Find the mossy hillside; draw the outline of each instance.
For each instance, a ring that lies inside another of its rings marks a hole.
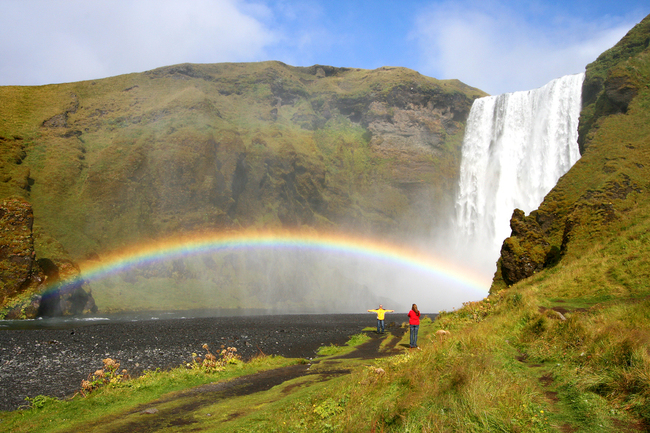
[[[3,117],[3,137],[19,136],[27,145],[24,166],[29,168],[30,191],[14,187],[12,192],[27,195],[34,204],[38,221],[76,257],[105,248],[175,229],[173,219],[184,212],[177,224],[185,229],[222,223],[233,228],[234,220],[245,226],[272,219],[277,224],[329,222],[336,225],[339,220],[360,214],[350,210],[349,196],[356,193],[362,200],[370,183],[390,185],[390,159],[378,157],[369,146],[369,136],[362,123],[351,121],[370,100],[403,102],[395,87],[416,86],[423,95],[481,93],[455,82],[439,82],[402,68],[372,71],[331,69],[337,74],[319,79],[305,72],[308,68],[291,68],[276,62],[240,65],[184,65],[100,80],[36,88],[3,88],[3,97],[14,101],[15,108],[3,105],[12,116]],[[243,185],[242,211],[233,210],[232,178],[239,157],[244,155],[251,172],[251,184],[271,175],[263,166],[270,160],[281,167],[269,181],[287,185],[277,178],[291,173],[297,163],[305,176],[297,177],[297,191],[314,200],[323,200],[328,209],[317,212],[311,208],[297,218],[290,207],[288,221],[267,212],[277,206],[274,196],[251,210],[252,192],[266,196]],[[413,180],[429,183],[455,176],[460,143],[456,138],[434,156],[424,158],[435,166],[420,179],[412,172]],[[377,212],[369,212],[369,202],[361,203],[364,214],[382,218]],[[60,116],[60,122],[42,126],[46,120]],[[304,124],[303,117],[317,120],[308,125]],[[434,170],[437,163],[445,169]],[[316,213],[316,222],[308,220]]]
[[[585,80],[583,88],[583,110],[581,114],[580,131],[580,138],[579,140],[582,153],[589,144],[591,134],[598,126],[598,120],[602,117],[607,115],[626,111],[628,103],[636,94],[638,88],[643,87],[649,77],[637,68],[635,57],[647,49],[650,43],[650,21],[646,18],[633,29],[615,46],[600,55],[597,60],[587,66]]]
[[[34,237],[36,257],[78,261],[101,257],[104,253],[180,233],[281,227],[323,230],[346,230],[390,236],[421,235],[443,220],[451,204],[460,158],[460,149],[465,118],[473,99],[484,94],[455,80],[439,81],[403,68],[381,68],[373,71],[322,66],[294,68],[275,61],[249,64],[180,65],[104,79],[38,87],[0,87],[0,144],[2,151],[0,193],[3,197],[20,196],[31,202],[35,214]],[[393,144],[407,123],[412,139],[408,143]],[[386,134],[376,124],[389,129]]]

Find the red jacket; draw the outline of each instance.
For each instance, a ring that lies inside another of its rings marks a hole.
[[[419,325],[420,323],[420,315],[419,311],[417,314],[414,310],[410,310],[408,314],[409,320],[409,324],[412,325]]]

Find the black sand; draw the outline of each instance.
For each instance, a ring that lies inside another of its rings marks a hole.
[[[206,354],[202,346],[206,342],[213,353],[221,349],[221,345],[235,347],[244,360],[261,353],[289,357],[313,358],[320,345],[342,344],[365,327],[374,327],[376,323],[375,315],[362,313],[334,315],[291,315],[224,317],[111,322],[58,329],[0,330],[0,410],[14,410],[26,403],[24,398],[45,395],[62,398],[79,391],[81,381],[103,366],[102,360],[107,357],[117,360],[133,377],[145,370],[173,368],[190,361],[192,353]],[[387,315],[387,323],[392,319]]]

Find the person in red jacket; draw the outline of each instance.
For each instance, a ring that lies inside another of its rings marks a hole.
[[[409,319],[410,331],[410,348],[417,348],[417,337],[419,328],[420,320],[420,312],[416,304],[413,304],[411,309],[408,314]]]

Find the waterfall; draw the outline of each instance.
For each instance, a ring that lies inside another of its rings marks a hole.
[[[545,196],[580,157],[577,141],[578,120],[581,107],[581,90],[584,74],[577,74],[559,78],[538,89],[481,98],[474,101],[468,119],[463,143],[458,194],[455,205],[455,233],[457,249],[471,264],[483,270],[494,269],[504,239],[510,235],[509,223],[514,209],[518,208],[527,213],[537,208]]]

